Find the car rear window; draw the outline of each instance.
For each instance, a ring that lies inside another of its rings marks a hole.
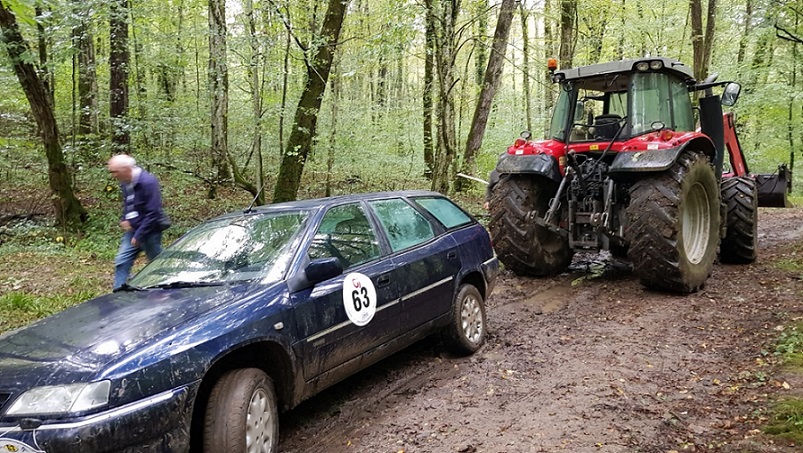
[[[448,199],[436,197],[430,197],[426,198],[414,198],[415,202],[417,203],[430,213],[448,229],[457,227],[471,223],[472,219],[460,208]]]

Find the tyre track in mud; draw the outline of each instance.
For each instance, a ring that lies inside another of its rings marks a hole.
[[[761,354],[778,335],[777,325],[803,315],[799,302],[803,289],[802,277],[775,269],[770,263],[789,252],[785,243],[803,238],[803,210],[760,210],[758,262],[748,266],[717,265],[705,289],[685,296],[645,291],[623,262],[595,255],[575,257],[572,272],[551,278],[531,279],[504,274],[487,305],[489,325],[488,343],[473,357],[457,358],[442,353],[443,345],[436,339],[428,339],[335,386],[282,417],[280,451],[288,453],[319,451],[380,453],[447,452],[667,452],[671,451],[774,452],[801,451],[757,435],[758,421],[754,416],[778,390],[782,378],[771,378],[773,371]]]

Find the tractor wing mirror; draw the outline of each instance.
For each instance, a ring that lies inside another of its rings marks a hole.
[[[741,85],[734,82],[732,82],[727,84],[721,98],[721,104],[727,106],[732,106],[736,103],[740,93]]]

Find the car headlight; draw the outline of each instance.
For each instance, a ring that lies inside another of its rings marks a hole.
[[[23,393],[6,412],[6,415],[20,416],[27,415],[76,413],[85,411],[102,406],[108,403],[111,383],[107,380],[86,384],[82,383],[54,386],[44,386],[31,389]]]

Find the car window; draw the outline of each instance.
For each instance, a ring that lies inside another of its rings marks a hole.
[[[345,269],[370,261],[380,256],[379,244],[375,233],[365,213],[359,204],[353,203],[334,207],[325,214],[310,246],[308,254],[311,259],[331,257],[338,257]]]
[[[424,242],[434,237],[434,232],[431,224],[426,218],[403,200],[399,199],[390,199],[369,202],[377,215],[390,243],[391,248],[394,252],[405,249]]]
[[[415,202],[417,203],[436,218],[448,229],[464,225],[470,223],[472,220],[468,215],[452,202],[446,198],[432,197],[423,197],[421,198],[414,198]]]
[[[303,227],[309,214],[305,211],[245,215],[210,221],[191,230],[172,245],[168,247],[131,280],[131,285],[145,287],[178,283],[219,283],[261,279],[276,281],[282,277],[293,254],[292,243]]]

